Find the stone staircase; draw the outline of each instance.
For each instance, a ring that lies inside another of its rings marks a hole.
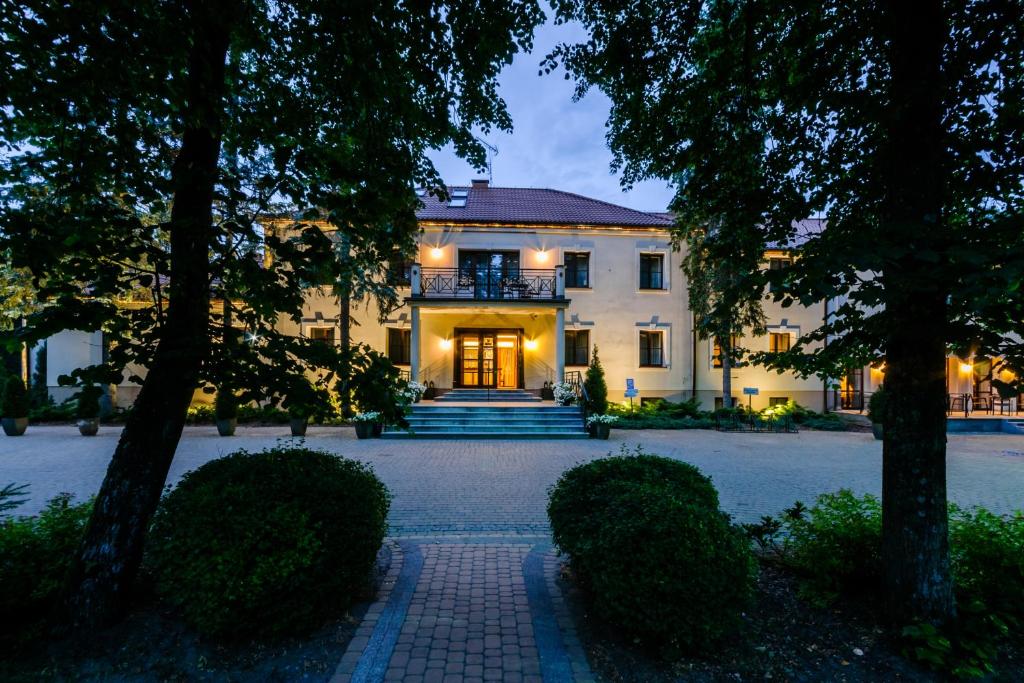
[[[381,438],[482,439],[580,439],[588,436],[583,424],[580,408],[575,406],[529,405],[524,402],[523,406],[449,405],[439,402],[415,404],[408,418],[409,431],[389,430],[384,432]]]
[[[1003,422],[1003,431],[1007,433],[1016,434],[1024,434],[1024,420],[1020,419],[1005,419]]]
[[[461,388],[448,391],[434,400],[434,402],[444,404],[448,403],[465,402],[473,403],[482,402],[504,402],[541,403],[541,399],[534,394],[520,389],[509,390],[487,389],[465,389]]]

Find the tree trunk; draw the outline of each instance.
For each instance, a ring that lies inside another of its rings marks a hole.
[[[351,275],[346,264],[344,278],[340,284],[339,291],[339,344],[345,364],[341,371],[345,386],[349,385],[351,369],[348,363],[349,356],[347,352],[351,346]],[[352,396],[350,390],[345,390],[339,398],[342,416],[346,418],[351,417],[354,413],[352,405]],[[340,245],[338,249],[340,258],[347,263],[351,255],[350,236],[339,230]]]
[[[99,492],[80,553],[69,579],[71,624],[78,630],[107,625],[123,614],[142,557],[145,535],[157,505],[184,425],[188,405],[198,381],[201,364],[208,349],[208,324],[210,297],[208,278],[212,227],[212,206],[221,140],[220,126],[225,90],[225,66],[232,12],[221,3],[196,3],[189,5],[189,31],[192,40],[185,79],[184,125],[181,146],[172,169],[174,199],[170,223],[171,271],[167,316],[151,367],[129,416]]]
[[[945,460],[946,442],[945,419],[946,294],[941,259],[950,247],[942,215],[945,191],[942,121],[942,47],[948,34],[940,1],[924,3],[893,2],[889,7],[889,53],[891,72],[888,119],[881,159],[886,191],[882,228],[884,241],[906,251],[883,268],[886,313],[890,321],[886,350],[887,371],[884,384],[889,398],[884,418],[883,469],[883,554],[886,601],[895,624],[924,620],[941,625],[955,615],[949,563]]]
[[[731,335],[726,335],[719,343],[722,369],[722,382],[723,400],[722,404],[724,408],[729,408],[733,407],[732,398],[732,384],[731,379],[732,360]]]

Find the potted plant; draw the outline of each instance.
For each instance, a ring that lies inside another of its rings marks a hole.
[[[358,413],[352,419],[355,427],[357,438],[362,439],[372,438],[379,435],[376,428],[380,425],[380,413],[376,411],[368,411],[370,412]]]
[[[868,417],[872,425],[872,429],[875,439],[879,440],[883,440],[883,424],[886,407],[887,396],[884,387],[880,387],[870,396],[868,407]]]
[[[296,437],[301,437],[305,436],[309,421],[310,415],[309,409],[301,405],[294,404],[289,406],[288,411],[291,436]]]
[[[93,436],[97,434],[99,426],[100,408],[101,410],[99,399],[102,392],[98,387],[90,385],[82,388],[77,397],[76,410],[77,426],[81,435],[86,436]]]
[[[587,419],[587,424],[591,437],[604,440],[609,439],[611,426],[619,419],[616,416],[607,414],[590,415]]]
[[[426,385],[415,381],[410,380],[406,385],[404,392],[404,398],[410,403],[417,403],[421,400],[427,389]]]
[[[24,434],[28,425],[29,398],[24,384],[20,377],[12,376],[7,379],[3,387],[3,398],[0,413],[3,430],[7,436],[19,436]]]
[[[567,406],[572,404],[576,397],[575,392],[570,384],[562,382],[552,385],[553,397],[556,405],[563,406]]]
[[[220,436],[233,436],[237,426],[238,404],[235,394],[224,386],[217,393],[215,401],[215,422]]]

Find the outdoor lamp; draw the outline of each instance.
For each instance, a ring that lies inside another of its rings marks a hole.
[[[536,339],[527,339],[524,343],[525,349],[532,351],[537,349],[538,343]]]
[[[431,256],[435,259],[440,259],[443,255],[443,250],[439,247],[435,247],[431,249]]]

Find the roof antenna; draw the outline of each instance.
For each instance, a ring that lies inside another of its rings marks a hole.
[[[488,152],[487,157],[488,183],[489,185],[493,186],[493,176],[492,161],[493,157],[498,155],[499,151],[497,147],[489,143],[485,140],[479,137],[476,137],[477,141],[487,148]]]

